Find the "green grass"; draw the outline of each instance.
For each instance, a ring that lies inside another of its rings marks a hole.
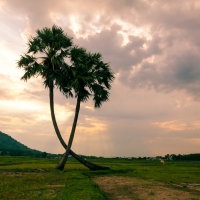
[[[21,173],[23,172],[16,173],[8,172],[4,174],[1,174],[0,193],[0,199],[6,199],[4,200],[13,199],[26,199],[33,200],[37,199],[41,200],[46,199],[72,199],[76,200],[77,199],[100,199],[98,200],[105,199],[103,193],[99,190],[98,186],[92,181],[83,175],[79,172],[70,171],[68,172],[59,172],[52,170],[48,172],[27,172]]]
[[[107,171],[88,171],[87,174],[91,176],[100,175],[112,176],[113,175],[119,175],[132,177],[136,177],[146,179],[152,179],[163,182],[175,182],[196,183],[200,183],[200,161],[169,161],[164,165],[163,165],[158,161],[150,161],[142,160],[144,161],[136,160],[119,160],[105,159],[104,161],[100,162],[98,162],[98,160],[93,161],[97,163],[102,164],[111,168],[111,170]]]
[[[136,177],[144,179],[152,179],[158,181],[170,183],[171,182],[200,183],[200,162],[188,162],[184,161],[180,162],[168,161],[166,165],[162,165],[157,161],[149,161],[129,160],[121,159],[117,160],[111,159],[93,159],[89,160],[98,164],[110,167],[110,170],[100,171],[91,171],[71,158],[66,166],[66,171],[62,172],[55,170],[55,167],[59,161],[59,159],[47,159],[23,157],[6,157],[0,156],[0,200],[7,200],[15,199],[26,200],[47,200],[56,199],[60,200],[64,199],[77,200],[75,199],[88,200],[92,199],[99,200],[107,199],[104,193],[92,179],[92,178],[100,176],[119,176]],[[153,197],[155,193],[153,191],[148,194]]]
[[[57,159],[27,158],[29,157],[4,157],[0,156],[0,199],[2,200],[19,199],[36,200],[67,199],[83,199],[90,200],[94,199],[101,200],[105,199],[103,192],[99,189],[98,185],[82,173],[88,171],[85,167],[77,162],[73,159],[70,159],[65,172],[61,172],[55,169],[54,169],[59,160]]]

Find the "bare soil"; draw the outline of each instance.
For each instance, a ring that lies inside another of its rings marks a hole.
[[[200,195],[195,192],[196,188],[198,191],[199,187],[199,186],[193,188],[184,186],[180,185],[175,186],[174,184],[169,184],[152,180],[145,180],[133,177],[125,177],[115,176],[109,177],[104,176],[100,177],[96,177],[93,179],[106,194],[107,194],[108,200],[130,200],[134,199],[143,200],[194,200],[200,200]]]

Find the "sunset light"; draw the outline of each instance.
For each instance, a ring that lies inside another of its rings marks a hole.
[[[22,1],[0,0],[1,31],[0,37],[0,130],[33,147],[54,153],[63,153],[63,148],[57,139],[51,118],[49,99],[49,89],[44,87],[43,83],[44,79],[40,76],[31,78],[26,82],[21,80],[25,70],[17,68],[17,62],[27,51],[27,41],[32,37],[36,36],[36,30],[46,27],[50,28],[54,25],[61,27],[68,36],[73,38],[73,44],[84,48],[90,53],[101,53],[102,61],[109,64],[115,76],[115,80],[111,84],[109,100],[102,103],[101,108],[94,108],[93,97],[91,94],[89,102],[81,102],[73,148],[79,153],[86,154],[94,153],[104,156],[144,156],[149,155],[156,156],[157,152],[165,154],[169,152],[182,153],[200,152],[199,138],[200,120],[200,65],[199,25],[200,2],[187,0],[183,3],[158,1],[91,1],[87,0],[84,4],[80,1],[69,2],[43,1],[38,8],[38,1],[26,1],[22,5]],[[67,141],[73,124],[76,99],[67,97],[55,87],[54,98],[55,117],[63,137]],[[64,60],[71,65],[69,57]],[[174,144],[179,137],[179,145]],[[188,141],[187,152],[184,145]],[[29,138],[34,135],[34,141]],[[88,149],[83,147],[90,145]],[[45,134],[48,139],[44,139]]]

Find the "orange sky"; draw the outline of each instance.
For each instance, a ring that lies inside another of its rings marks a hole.
[[[45,27],[50,27],[55,24],[63,28],[73,38],[75,44],[82,46],[93,52],[100,52],[103,56],[105,62],[109,62],[111,67],[115,73],[116,78],[111,89],[110,101],[103,104],[100,109],[94,109],[92,100],[82,104],[76,134],[72,148],[79,154],[102,156],[149,156],[164,155],[170,153],[180,154],[199,153],[200,149],[200,44],[199,36],[200,30],[200,2],[196,0],[175,1],[155,0],[104,0],[100,1],[84,0],[64,1],[46,0],[40,1],[0,0],[0,131],[10,135],[19,141],[32,148],[53,153],[63,153],[64,150],[56,137],[51,120],[49,108],[48,90],[43,87],[41,78],[33,79],[25,83],[19,79],[23,74],[22,70],[17,69],[16,62],[26,50],[26,41],[35,34],[35,30]],[[72,123],[75,104],[75,100],[64,98],[60,92],[56,91],[55,104],[56,116],[61,131],[67,143]]]

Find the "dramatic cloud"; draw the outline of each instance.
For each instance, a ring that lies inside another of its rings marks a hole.
[[[200,42],[199,38],[200,30],[200,2],[196,0],[175,1],[155,0],[106,0],[98,1],[84,0],[66,1],[62,0],[58,2],[54,0],[32,1],[14,0],[0,0],[0,23],[1,27],[0,38],[0,129],[31,147],[45,151],[62,153],[63,149],[56,138],[50,116],[48,90],[44,88],[41,78],[33,79],[27,82],[19,81],[24,72],[17,68],[17,61],[27,48],[26,44],[29,38],[35,35],[35,30],[45,27],[50,27],[55,24],[61,27],[72,37],[75,44],[85,47],[88,51],[101,53],[104,61],[109,63],[115,73],[116,77],[111,90],[110,101],[106,103],[99,109],[95,109],[92,100],[81,105],[81,109],[73,147],[80,154],[107,156],[147,156],[171,153],[192,153],[200,151],[200,139],[199,134],[200,120]],[[72,99],[67,99],[56,89],[55,94],[56,114],[60,129],[67,141],[70,133],[76,101]]]

